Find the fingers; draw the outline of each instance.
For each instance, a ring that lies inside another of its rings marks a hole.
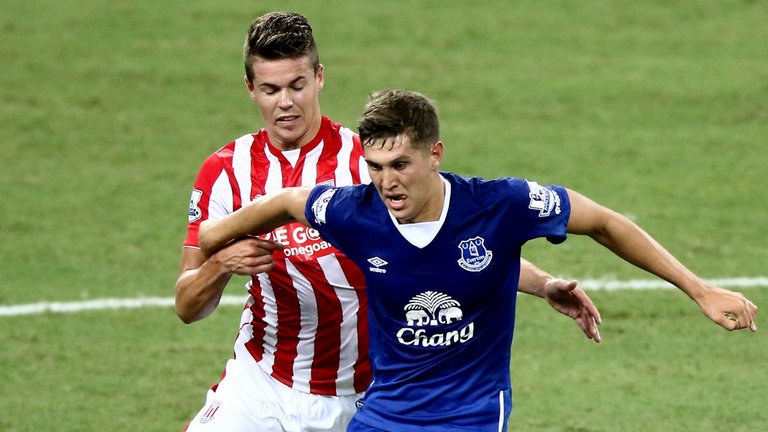
[[[749,328],[753,332],[757,332],[757,327],[755,322],[755,318],[758,310],[757,306],[740,294],[736,292],[737,305],[731,307],[725,308],[726,312],[720,312],[716,313],[713,319],[715,321],[724,328],[731,331]]]
[[[574,280],[567,281],[562,279],[550,279],[545,286],[545,297],[552,307],[556,310],[572,318],[587,337],[594,340],[599,343],[601,338],[597,325],[601,323],[601,317],[597,308],[587,294],[581,289],[577,287],[578,283]]]
[[[601,340],[600,333],[595,320],[591,317],[582,317],[575,318],[577,324],[588,338],[593,340],[598,344]]]
[[[592,316],[594,320],[598,324],[602,324],[601,316],[598,309],[586,293],[581,289],[576,287],[576,281],[572,281],[573,284],[572,293],[578,300],[580,303],[582,308],[586,309],[587,313]]]
[[[226,271],[241,275],[253,275],[271,270],[274,266],[272,253],[282,249],[283,245],[277,242],[271,241],[256,237],[245,237],[234,242],[216,253],[216,259],[222,263]]]
[[[246,237],[238,241],[246,242],[251,245],[255,248],[260,248],[270,252],[278,251],[283,249],[285,247],[280,243],[275,241],[264,239],[260,237]]]
[[[734,327],[730,330],[736,330],[748,328],[753,332],[757,332],[757,327],[754,321],[758,310],[756,305],[742,296],[742,309],[736,312],[726,314],[726,317]]]
[[[271,259],[267,260],[264,256],[259,258],[247,258],[243,259],[238,262],[229,264],[230,272],[244,276],[248,276],[266,272],[274,268],[274,263]]]

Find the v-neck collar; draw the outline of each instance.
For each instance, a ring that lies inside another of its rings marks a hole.
[[[451,191],[451,183],[441,175],[441,179],[445,185],[444,200],[440,217],[437,221],[421,222],[406,224],[400,224],[392,213],[388,209],[387,211],[393,224],[404,239],[417,248],[422,249],[430,244],[438,234],[444,223],[450,203]]]
[[[272,144],[268,134],[266,134],[267,139],[266,144],[270,153],[290,164],[292,168],[296,169],[298,166],[303,165],[303,158],[308,154],[317,148],[320,143],[324,140],[331,128],[331,121],[326,117],[322,116],[320,128],[314,138],[309,142],[303,146],[298,148],[284,151],[279,149]]]

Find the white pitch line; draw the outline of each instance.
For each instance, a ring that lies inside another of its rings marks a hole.
[[[120,309],[150,307],[172,307],[175,302],[174,298],[150,297],[141,297],[139,298],[111,298],[69,302],[42,302],[27,304],[0,306],[0,316],[12,316],[38,314],[50,312],[59,313],[69,313],[90,310]],[[579,286],[586,290],[605,290],[609,291],[620,290],[669,289],[675,288],[670,284],[661,280],[632,280],[626,281],[604,280],[579,280]],[[768,277],[761,277],[749,278],[744,277],[740,278],[714,279],[707,280],[708,283],[725,288],[746,288],[750,287],[763,288],[768,287]],[[221,298],[220,305],[245,305],[246,296],[226,295]]]
[[[631,280],[627,281],[605,280],[579,280],[579,287],[588,290],[632,290],[655,289],[677,289],[675,286],[661,279],[653,280]],[[710,284],[724,288],[729,288],[768,287],[768,277],[761,277],[749,278],[744,277],[740,278],[706,279],[706,281]]]
[[[175,298],[143,297],[139,298],[110,298],[89,300],[73,302],[43,302],[28,304],[0,306],[0,316],[8,316],[38,314],[49,312],[64,313],[78,312],[89,310],[123,309],[149,307],[170,307],[174,306]],[[246,300],[246,296],[233,296],[222,296],[219,305],[244,305]]]

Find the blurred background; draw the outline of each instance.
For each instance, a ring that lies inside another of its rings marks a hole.
[[[242,44],[251,20],[270,10],[291,10],[305,14],[313,28],[327,80],[320,100],[325,115],[353,129],[369,92],[389,86],[420,91],[437,102],[447,154],[443,168],[466,175],[519,177],[568,186],[632,218],[698,274],[709,279],[747,278],[754,286],[738,287],[761,307],[768,299],[764,279],[768,274],[768,143],[768,9],[762,1],[730,0],[675,2],[582,1],[392,1],[373,4],[349,1],[222,1],[105,2],[93,0],[3,0],[0,34],[0,307],[41,302],[72,302],[113,298],[173,298],[192,184],[204,157],[238,137],[261,128],[261,118],[243,83]],[[683,294],[671,290],[589,291],[603,313],[603,344],[588,344],[569,320],[521,297],[512,366],[515,403],[509,430],[544,431],[648,431],[763,430],[768,423],[763,401],[767,350],[765,332],[729,334],[706,320]],[[0,317],[0,431],[181,430],[203,403],[206,388],[215,383],[229,357],[241,306],[223,306],[207,320],[185,327],[169,306],[67,313],[48,312]],[[523,255],[552,274],[584,280],[620,281],[653,280],[587,239],[573,239],[558,247],[534,240]],[[233,279],[225,294],[244,297],[243,278]]]

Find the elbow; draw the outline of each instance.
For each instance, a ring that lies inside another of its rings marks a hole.
[[[613,210],[608,210],[607,215],[603,220],[602,223],[597,225],[589,235],[593,239],[600,244],[612,250],[615,244],[628,233],[633,231],[637,226],[625,216]]]
[[[176,295],[175,299],[174,310],[179,319],[185,324],[190,324],[200,319],[199,315],[190,304],[188,297],[184,295],[184,291],[181,285],[181,280],[179,280],[176,285]]]
[[[196,320],[192,318],[193,317],[187,315],[177,307],[176,309],[176,313],[180,320],[185,324],[190,324],[196,321]]]
[[[190,311],[189,308],[185,307],[183,300],[177,295],[174,308],[176,314],[181,321],[185,324],[190,324],[198,320],[196,318]]]

